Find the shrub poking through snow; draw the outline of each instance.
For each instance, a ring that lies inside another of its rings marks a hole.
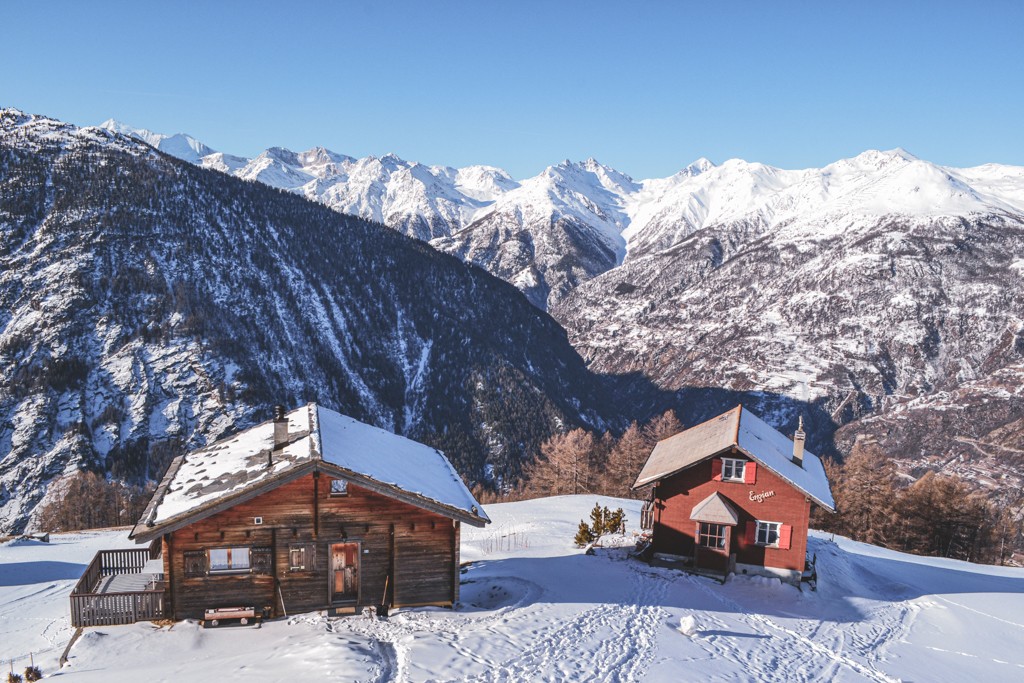
[[[578,547],[584,547],[596,542],[602,535],[613,533],[624,533],[626,517],[622,508],[612,511],[607,507],[602,507],[596,503],[590,514],[591,521],[589,525],[582,519],[574,540]]]
[[[41,680],[43,676],[41,671],[35,664],[25,668],[24,675],[24,680],[29,683]]]
[[[12,671],[8,674],[6,679],[7,683],[22,683],[23,680],[21,675],[17,674]]]

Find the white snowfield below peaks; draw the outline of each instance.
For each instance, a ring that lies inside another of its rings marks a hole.
[[[364,616],[329,618],[318,613],[296,614],[255,627],[204,629],[191,620],[166,627],[148,623],[87,629],[71,650],[59,677],[71,683],[118,680],[307,680],[482,681],[500,675],[500,681],[633,681],[726,680],[789,683],[796,681],[1017,681],[1024,665],[1024,570],[907,555],[812,531],[808,549],[817,556],[818,590],[799,589],[764,577],[733,576],[725,583],[649,566],[628,557],[640,517],[640,502],[591,496],[568,496],[492,505],[493,526],[463,529],[461,555],[469,563],[461,577],[461,602],[453,609],[395,609],[387,620]],[[58,659],[74,630],[69,623],[68,594],[98,549],[132,547],[125,530],[52,535],[50,544],[16,541],[0,545],[0,657],[20,671],[29,664],[29,653],[47,676],[58,672]],[[606,537],[591,557],[571,545],[576,529],[595,504],[626,510],[627,535]]]

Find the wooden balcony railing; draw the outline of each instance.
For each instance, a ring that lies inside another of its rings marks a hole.
[[[164,617],[165,592],[162,574],[154,574],[153,587],[140,590],[109,592],[101,588],[102,578],[124,574],[140,574],[150,557],[150,549],[105,550],[98,552],[70,594],[72,624],[76,627],[103,625],[128,624],[138,621],[159,619]]]

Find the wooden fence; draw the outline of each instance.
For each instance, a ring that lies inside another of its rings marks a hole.
[[[139,621],[161,619],[164,615],[165,590],[162,583],[163,575],[157,575],[159,582],[156,588],[121,592],[99,592],[101,578],[122,574],[139,574],[150,557],[150,549],[109,550],[99,551],[90,564],[70,595],[72,624],[76,627],[104,625],[129,624]]]
[[[641,510],[641,515],[640,526],[642,530],[649,530],[653,529],[654,522],[655,508],[653,501],[645,501]]]

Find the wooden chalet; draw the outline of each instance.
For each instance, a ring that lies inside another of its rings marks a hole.
[[[805,436],[801,425],[792,441],[740,406],[727,413],[658,442],[634,484],[634,489],[654,484],[650,502],[645,507],[643,516],[652,532],[652,562],[722,577],[731,572],[775,576],[792,583],[799,583],[806,566],[807,532],[812,504],[830,511],[836,509],[821,459],[804,449]]]
[[[162,568],[147,585],[149,610],[137,618],[203,619],[209,609],[233,616],[252,609],[258,617],[320,610],[338,614],[359,612],[365,607],[451,605],[459,599],[459,548],[461,523],[482,527],[490,521],[442,453],[432,448],[366,424],[312,403],[287,413],[278,408],[273,420],[174,459],[144,514],[130,534],[139,543],[151,543],[152,554],[162,557]],[[75,593],[71,596],[75,625],[130,622],[123,607],[113,616],[96,609],[102,595],[90,584],[79,586],[79,617],[76,622]],[[137,558],[132,567],[138,572],[146,558]],[[106,572],[98,565],[96,579]]]

